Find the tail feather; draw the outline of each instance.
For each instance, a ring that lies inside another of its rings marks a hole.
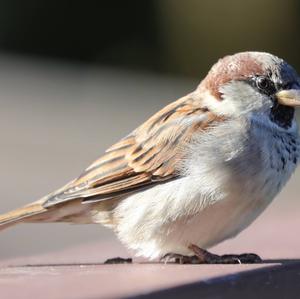
[[[30,204],[2,215],[0,215],[0,230],[2,230],[14,225],[20,222],[30,222],[30,219],[37,215],[38,215],[47,211],[42,205],[44,201],[43,200],[39,200]]]

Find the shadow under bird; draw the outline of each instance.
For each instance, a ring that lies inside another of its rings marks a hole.
[[[219,256],[206,251],[210,247],[235,236],[253,222],[265,209],[286,183],[297,166],[299,155],[299,138],[294,109],[300,105],[300,81],[295,70],[283,60],[271,54],[260,52],[243,52],[220,59],[212,68],[196,90],[165,107],[124,138],[112,146],[77,178],[58,190],[26,206],[0,216],[0,230],[18,223],[48,222],[97,223],[110,227],[124,244],[138,255],[151,259],[162,258],[182,263],[227,263],[260,262],[260,257],[254,254],[226,255]]]

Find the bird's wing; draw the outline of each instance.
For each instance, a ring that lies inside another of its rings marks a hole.
[[[105,154],[88,167],[82,174],[82,175],[58,191],[49,196],[45,203],[44,208],[74,199],[82,199],[83,202],[91,202],[110,199],[136,192],[141,189],[150,187],[154,185],[177,177],[179,165],[184,155],[184,149],[191,141],[196,131],[200,131],[206,129],[221,119],[204,107],[199,100],[195,100],[190,96],[186,96],[167,106],[153,116],[129,135],[108,149]]]

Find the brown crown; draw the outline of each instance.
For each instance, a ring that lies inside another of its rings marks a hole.
[[[208,89],[212,95],[216,97],[217,99],[221,99],[221,94],[219,90],[221,86],[228,82],[232,80],[242,80],[253,75],[261,75],[265,72],[261,62],[254,58],[256,57],[246,52],[244,53],[240,53],[230,56],[226,56],[218,61],[211,69],[203,81],[200,83],[199,88]]]

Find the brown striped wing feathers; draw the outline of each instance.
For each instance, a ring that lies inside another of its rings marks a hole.
[[[177,171],[179,161],[183,158],[186,146],[191,140],[194,133],[205,129],[211,124],[218,119],[214,114],[208,111],[205,107],[201,107],[199,100],[195,100],[187,96],[167,106],[153,116],[129,135],[108,149],[105,154],[88,167],[79,178],[70,183],[57,193],[54,193],[48,200],[45,205],[46,207],[73,199],[81,198],[86,202],[104,200],[121,196],[128,194],[164,181],[174,179],[179,175]]]

